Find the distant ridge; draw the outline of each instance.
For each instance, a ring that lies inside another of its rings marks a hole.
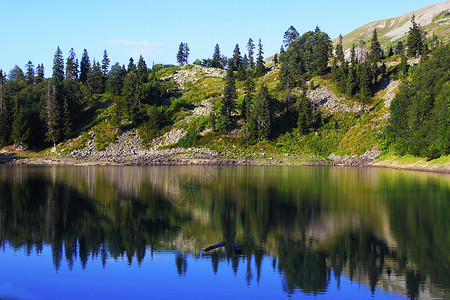
[[[416,11],[410,12],[398,17],[377,21],[369,23],[351,32],[343,37],[343,43],[344,49],[349,49],[353,44],[358,45],[361,40],[367,43],[370,39],[375,28],[377,29],[378,37],[382,47],[386,48],[394,45],[399,41],[405,39],[410,27],[412,26],[411,19],[414,14],[416,22],[426,33],[426,37],[431,38],[434,34],[438,37],[440,41],[445,42],[449,41],[450,33],[450,0],[442,3],[427,6]],[[335,43],[339,40],[337,38],[332,41]]]

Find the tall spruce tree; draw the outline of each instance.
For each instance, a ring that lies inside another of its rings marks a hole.
[[[235,78],[233,70],[229,67],[226,74],[225,81],[224,93],[222,101],[221,114],[230,120],[231,116],[234,111],[236,107],[237,92],[236,91]]]
[[[52,142],[54,147],[61,137],[61,128],[60,119],[61,115],[60,106],[58,102],[58,83],[55,78],[51,78],[48,83],[45,111],[46,123],[47,130],[46,135],[46,141]]]
[[[44,65],[42,64],[38,64],[37,68],[35,69],[37,70],[36,83],[40,83],[43,82],[45,76],[44,71]]]
[[[412,24],[410,28],[407,40],[407,55],[410,57],[421,56],[424,50],[424,43],[423,38],[422,31],[415,21],[415,16],[413,15],[411,20]]]
[[[258,54],[256,66],[255,75],[258,77],[265,75],[266,71],[263,54],[264,54],[261,39],[259,39],[258,48]]]
[[[104,91],[103,75],[101,67],[99,62],[96,62],[94,59],[92,66],[92,67],[88,75],[87,84],[89,92],[91,96],[95,94],[102,94]]]
[[[137,73],[140,84],[143,84],[148,82],[148,78],[149,74],[148,73],[148,69],[145,61],[142,55],[140,55],[140,56],[137,67]]]
[[[53,78],[55,78],[56,82],[59,84],[63,81],[64,77],[64,64],[63,55],[61,50],[59,46],[58,46],[54,56],[53,65]]]
[[[221,60],[220,48],[218,44],[217,43],[214,49],[213,57],[212,58],[212,62],[211,66],[215,68],[223,68]]]
[[[376,28],[375,28],[372,35],[370,48],[369,59],[370,63],[375,64],[379,63],[382,59],[383,55],[383,51],[382,50],[379,42]]]
[[[286,49],[289,48],[289,44],[293,41],[300,37],[299,32],[291,25],[288,29],[284,34],[283,39],[283,43]]]
[[[110,60],[107,52],[105,48],[104,52],[101,67],[102,73],[105,77],[106,76],[109,70]]]
[[[240,45],[236,44],[233,52],[232,63],[232,67],[233,71],[237,71],[240,65],[241,66],[242,64],[242,57],[240,51],[239,46]]]
[[[10,116],[8,104],[8,100],[6,96],[6,76],[0,68],[0,147],[9,144],[10,130],[10,126],[9,122]]]
[[[255,66],[254,59],[253,54],[254,56],[254,52],[255,46],[253,41],[250,37],[247,44],[248,53],[249,65],[250,68],[254,68]]]
[[[86,49],[84,49],[83,52],[80,64],[80,74],[79,78],[82,83],[86,83],[91,66],[91,65],[88,53]]]
[[[253,120],[250,122],[254,122],[256,131],[256,138],[260,140],[268,139],[270,137],[272,130],[272,123],[271,102],[271,98],[266,85],[263,84],[257,94],[255,100],[251,117]]]
[[[78,60],[76,59],[76,55],[73,48],[70,49],[69,55],[66,61],[66,79],[71,80],[76,80],[78,77]]]
[[[35,83],[35,72],[33,63],[30,61],[28,61],[28,62],[25,67],[26,67],[26,74],[25,76],[27,83],[31,85]]]

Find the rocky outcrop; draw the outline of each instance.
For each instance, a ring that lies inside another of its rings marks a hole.
[[[358,112],[364,109],[364,106],[358,103],[354,102],[352,103],[348,100],[346,98],[338,97],[330,90],[324,86],[320,86],[313,90],[308,90],[307,96],[314,104],[318,106],[323,110],[329,113],[333,113],[345,111],[346,112]]]
[[[221,69],[215,68],[206,67],[198,65],[187,65],[183,67],[173,75],[168,77],[163,78],[163,80],[174,80],[177,85],[178,85],[180,89],[184,89],[189,82],[194,83],[199,80],[206,77],[214,77],[221,78],[225,77],[225,71]]]
[[[332,153],[327,157],[331,160],[337,165],[342,166],[366,166],[371,162],[377,157],[380,155],[381,151],[380,151],[375,147],[370,150],[368,150],[363,154],[359,156],[358,155],[354,155],[348,156],[350,155],[340,156]]]

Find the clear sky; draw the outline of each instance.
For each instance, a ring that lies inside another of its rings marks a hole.
[[[292,24],[301,34],[318,26],[333,38],[340,34],[344,35],[369,22],[399,16],[425,6],[442,2],[434,0],[379,0],[373,1],[351,0],[312,0],[308,1],[300,0],[231,0],[227,1],[209,0],[119,0],[80,0],[76,1],[54,0],[0,0],[0,68],[7,73],[16,65],[25,70],[25,65],[30,59],[36,67],[40,62],[44,64],[46,77],[51,76],[52,61],[58,45],[61,49],[66,60],[70,49],[74,48],[77,58],[81,59],[83,49],[87,49],[91,60],[101,60],[106,48],[112,63],[127,64],[131,56],[137,61],[141,53],[149,67],[153,63],[176,63],[176,55],[180,42],[188,43],[190,50],[189,62],[199,59],[212,57],[214,46],[219,43],[222,55],[230,57],[236,44],[240,45],[242,56],[246,50],[246,43],[250,37],[256,42],[261,38],[266,58],[278,52],[281,46],[284,33]]]

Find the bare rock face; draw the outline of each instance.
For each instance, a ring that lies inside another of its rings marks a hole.
[[[330,154],[328,158],[334,162],[335,164],[343,166],[365,166],[367,165],[380,155],[381,151],[379,150],[375,147],[374,147],[370,150],[368,150],[363,154],[359,156],[357,155],[347,156],[349,155],[342,156],[336,155],[333,153]]]
[[[224,78],[226,73],[223,69],[214,68],[206,67],[198,65],[188,65],[183,67],[173,75],[162,79],[165,80],[173,80],[176,82],[180,89],[185,89],[186,84],[190,82],[194,83],[200,79],[206,77],[211,77]]]
[[[342,111],[349,112],[358,112],[364,109],[364,106],[358,103],[349,103],[346,98],[338,97],[330,90],[324,86],[321,86],[313,90],[308,90],[307,96],[314,104],[319,106],[321,109],[326,111],[330,113],[334,113]]]

